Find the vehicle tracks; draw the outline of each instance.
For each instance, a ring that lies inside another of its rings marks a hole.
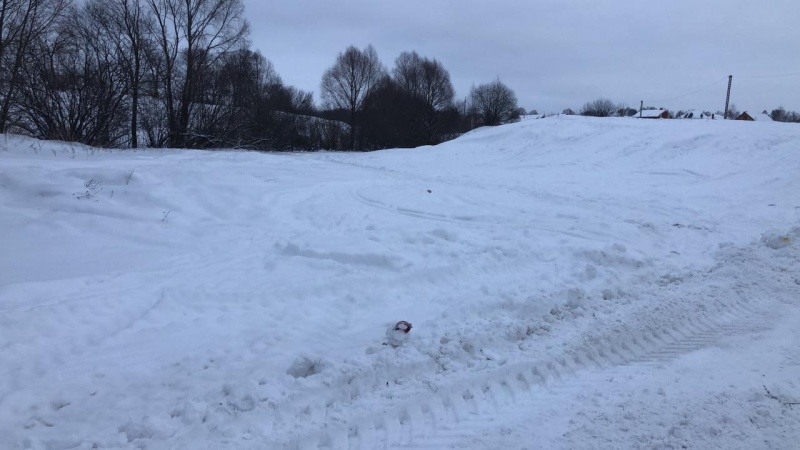
[[[508,364],[490,372],[477,374],[468,379],[408,398],[387,409],[337,422],[328,421],[324,429],[289,442],[280,443],[283,449],[344,449],[443,448],[465,436],[476,427],[488,428],[492,423],[504,423],[502,417],[534,416],[543,412],[542,406],[561,395],[587,390],[631,370],[650,369],[694,351],[713,346],[724,337],[768,330],[786,308],[795,307],[795,301],[737,291],[737,295],[727,299],[711,298],[695,314],[687,316],[679,301],[660,308],[661,313],[675,320],[654,321],[648,326],[615,328],[583,345],[576,345],[555,356],[538,360]],[[707,275],[698,277],[701,286],[708,281]],[[694,295],[702,296],[705,292],[701,289]]]

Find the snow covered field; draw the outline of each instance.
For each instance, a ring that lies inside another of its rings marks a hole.
[[[388,448],[546,449],[571,448],[800,448],[800,219],[800,127],[792,124],[554,117],[481,130],[437,147],[369,153],[268,154],[190,151],[109,151],[0,135],[0,449],[139,448],[155,449]],[[401,319],[414,324],[407,340],[398,348],[386,344],[386,329]]]

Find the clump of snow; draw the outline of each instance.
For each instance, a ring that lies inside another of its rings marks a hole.
[[[306,356],[298,356],[293,362],[286,372],[289,375],[295,378],[307,378],[320,373],[325,369],[326,364],[323,360]]]
[[[578,308],[584,305],[586,301],[586,294],[582,289],[578,288],[570,288],[565,292],[566,302],[565,301],[566,306],[573,309]]]
[[[761,240],[767,247],[774,249],[778,249],[786,247],[792,244],[793,233],[782,233],[775,231],[770,231],[763,234]]]
[[[140,420],[130,420],[119,427],[118,431],[124,434],[129,443],[139,440],[163,439],[168,437],[172,434],[169,429],[169,426],[158,419],[151,417],[145,417]]]

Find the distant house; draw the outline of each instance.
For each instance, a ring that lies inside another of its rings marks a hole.
[[[735,120],[752,121],[759,121],[770,122],[774,120],[770,117],[765,110],[761,113],[757,113],[751,114],[746,111],[740,114]]]
[[[633,117],[637,117],[649,119],[667,119],[671,118],[669,111],[665,110],[644,110],[639,114],[637,114]]]

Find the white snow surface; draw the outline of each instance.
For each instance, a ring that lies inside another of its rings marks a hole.
[[[474,131],[441,146],[367,153],[264,154],[235,151],[113,151],[0,135],[0,449],[29,449],[515,448],[522,449],[595,448],[797,448],[800,437],[800,143],[800,127],[791,124],[724,121],[642,121],[558,116]],[[386,344],[386,330],[401,319],[413,323],[413,330],[395,346]]]

